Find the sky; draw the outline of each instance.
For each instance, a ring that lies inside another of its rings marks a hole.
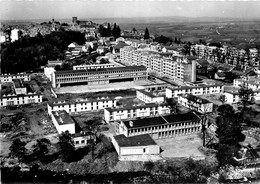
[[[49,19],[56,18],[54,19],[70,18],[76,15],[79,19],[98,18],[107,18],[140,17],[157,17],[172,16],[195,17],[223,17],[246,18],[260,18],[260,0],[250,1],[242,1],[218,0],[220,1],[212,0],[161,0],[0,0],[0,19],[5,20],[39,19]]]

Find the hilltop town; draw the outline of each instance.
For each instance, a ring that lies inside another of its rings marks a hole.
[[[13,177],[11,169],[19,167],[19,171],[31,173],[54,172],[60,177],[73,178],[86,176],[93,177],[94,182],[108,181],[123,182],[140,182],[201,183],[217,180],[222,182],[254,180],[260,176],[260,55],[260,46],[255,46],[241,49],[222,42],[208,42],[200,39],[193,43],[183,41],[177,37],[158,36],[149,33],[149,27],[144,30],[121,30],[120,25],[107,23],[99,24],[89,21],[82,21],[73,16],[71,23],[61,23],[55,20],[31,25],[10,25],[1,27],[1,97],[0,101],[1,123],[1,166],[6,177]]]

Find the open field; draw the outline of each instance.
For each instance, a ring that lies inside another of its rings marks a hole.
[[[163,139],[155,140],[156,143],[160,146],[163,151],[162,150],[161,156],[164,158],[185,157],[192,157],[196,159],[197,158],[201,159],[205,157],[198,149],[202,144],[202,141],[198,136],[194,135],[189,135],[185,136],[181,136],[167,139]]]

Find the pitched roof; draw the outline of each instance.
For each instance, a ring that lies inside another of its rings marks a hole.
[[[114,138],[120,147],[127,147],[142,146],[157,145],[153,139],[147,134],[134,136],[128,137],[124,136],[126,135],[120,134],[122,135],[118,135],[114,136]]]

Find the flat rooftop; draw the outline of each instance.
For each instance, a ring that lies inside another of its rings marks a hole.
[[[120,147],[129,147],[142,146],[157,145],[155,141],[150,137],[151,136],[147,134],[134,136],[128,137],[124,136],[126,135],[120,134],[122,135],[118,135],[114,136],[114,138]]]
[[[146,70],[146,67],[144,66],[128,66],[126,67],[120,67],[104,68],[93,69],[85,70],[63,70],[57,71],[54,73],[59,74],[63,74],[80,73],[90,73],[103,72],[120,71],[124,71],[141,70]]]
[[[24,80],[18,79],[13,79],[13,81],[15,88],[25,88],[23,81]]]
[[[64,110],[60,110],[62,111],[52,111],[52,113],[54,116],[54,117],[59,125],[75,124],[74,120],[73,120],[69,114]]]
[[[169,124],[174,124],[182,122],[193,121],[201,120],[200,119],[197,115],[192,112],[187,112],[189,113],[181,114],[171,114],[171,115],[148,118],[139,119],[128,121],[123,121],[123,122],[128,129],[132,129],[146,127],[162,125]]]

